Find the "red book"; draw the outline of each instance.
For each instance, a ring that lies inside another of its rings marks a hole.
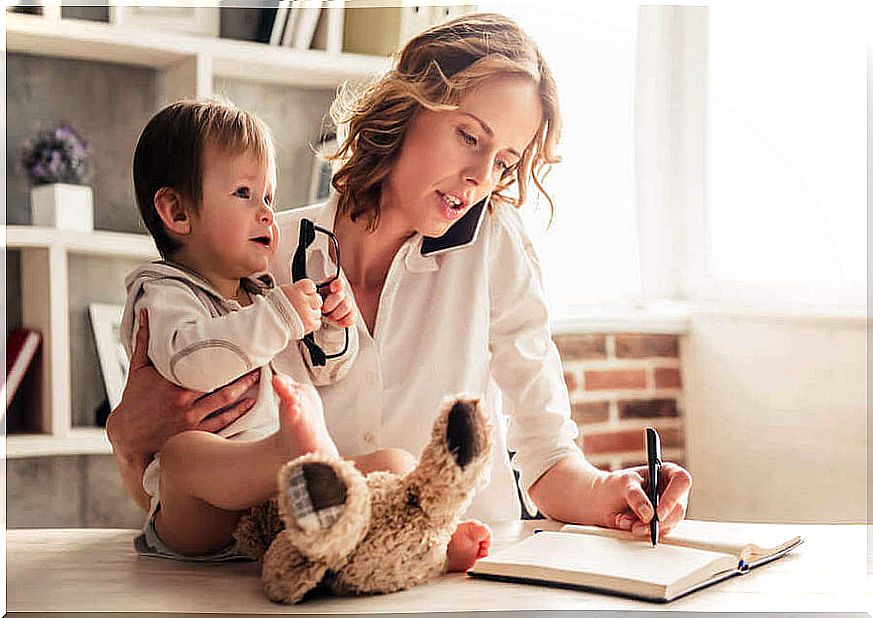
[[[6,375],[3,386],[6,402],[6,408],[8,409],[25,376],[32,365],[33,361],[40,349],[42,338],[40,332],[27,329],[14,329],[8,334],[6,345]]]

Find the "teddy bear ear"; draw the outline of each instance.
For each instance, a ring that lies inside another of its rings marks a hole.
[[[446,430],[446,439],[447,447],[458,465],[462,468],[466,467],[473,459],[479,455],[483,446],[478,442],[476,429],[478,400],[470,399],[458,399],[453,404],[448,414]]]
[[[472,413],[472,407],[469,403],[462,401],[456,401],[450,410],[447,418],[446,439],[448,449],[459,466],[463,468],[470,462],[475,455],[475,440]]]

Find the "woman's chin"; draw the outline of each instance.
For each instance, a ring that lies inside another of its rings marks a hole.
[[[424,229],[420,230],[422,236],[433,238],[437,238],[442,236],[448,231],[451,226],[450,224],[440,224],[438,225],[431,225]]]

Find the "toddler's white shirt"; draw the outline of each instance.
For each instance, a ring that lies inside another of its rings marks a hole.
[[[260,381],[241,397],[256,398],[256,403],[248,412],[217,433],[223,437],[236,440],[254,440],[265,437],[278,429],[278,400],[272,388],[272,366],[299,382],[320,385],[343,378],[357,354],[357,335],[350,329],[348,350],[343,356],[328,360],[324,367],[312,367],[302,356],[308,352],[299,340],[303,335],[302,321],[291,303],[269,274],[242,279],[241,283],[253,302],[243,307],[235,300],[225,298],[197,273],[178,264],[159,261],[145,264],[133,270],[125,279],[128,296],[120,328],[122,342],[129,357],[132,353],[139,324],[139,310],[146,307],[149,318],[149,358],[161,375],[179,386],[202,392],[210,392],[229,383],[253,369],[260,367]],[[143,486],[152,498],[152,509],[156,505],[159,482],[159,459],[157,455],[144,472]],[[324,322],[323,327],[315,333],[316,342],[332,350],[344,337],[343,329]]]

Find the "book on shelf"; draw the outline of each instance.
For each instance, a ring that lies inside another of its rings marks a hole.
[[[293,0],[289,5],[288,11],[282,36],[280,44],[284,47],[292,47],[295,32],[300,15],[299,5],[301,0]]]
[[[300,6],[295,9],[298,13],[298,17],[295,24],[295,30],[292,36],[291,45],[294,49],[303,50],[307,50],[311,46],[321,10],[320,2],[313,2],[309,0],[302,2],[297,1]]]
[[[588,526],[566,525],[556,532],[538,532],[510,548],[478,560],[468,574],[475,577],[589,590],[659,602],[666,602],[737,575],[783,556],[802,542],[802,537],[787,534],[783,527],[684,520],[654,548],[648,538],[635,537],[626,531]]]
[[[320,13],[310,48],[317,49],[336,54],[342,52],[343,27],[345,10],[342,0],[328,0],[324,5]]]
[[[42,337],[40,332],[25,329],[11,330],[6,339],[7,371],[3,384],[4,395],[7,403],[4,413],[7,433],[32,433],[41,431],[42,373],[40,369],[42,353]]]
[[[291,0],[280,0],[278,6],[275,10],[275,14],[272,25],[269,41],[269,45],[278,45],[282,42],[283,31],[285,27],[287,15],[291,4]]]
[[[6,344],[6,374],[3,385],[6,402],[6,408],[8,409],[39,351],[42,338],[38,331],[27,329],[14,329],[8,333]]]

